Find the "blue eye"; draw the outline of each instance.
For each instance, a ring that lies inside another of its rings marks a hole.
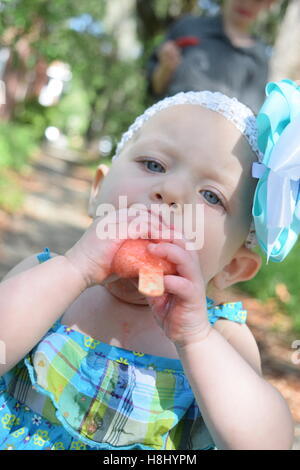
[[[205,198],[210,204],[215,205],[219,205],[219,204],[223,206],[223,204],[219,197],[217,196],[216,195],[216,194],[209,190],[202,190],[204,191],[200,191],[200,193],[204,193],[204,196]],[[205,196],[207,195],[208,197]]]
[[[159,172],[159,170],[165,171],[162,165],[157,162],[153,160],[145,160],[141,162],[151,171],[155,172]]]

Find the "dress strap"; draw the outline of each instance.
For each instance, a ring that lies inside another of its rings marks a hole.
[[[242,324],[246,323],[247,317],[247,312],[244,308],[242,302],[238,301],[239,302],[233,302],[215,305],[213,300],[207,297],[207,308],[209,321],[213,325],[219,318],[223,318]]]
[[[50,259],[51,259],[51,256],[49,248],[45,247],[43,252],[37,255],[37,260],[38,258],[39,263],[41,263]]]

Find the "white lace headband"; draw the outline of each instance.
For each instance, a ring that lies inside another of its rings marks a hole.
[[[124,146],[143,125],[148,120],[160,111],[169,107],[182,104],[195,104],[214,111],[222,115],[228,120],[232,122],[245,137],[260,162],[262,161],[263,155],[259,150],[257,144],[257,132],[256,119],[252,111],[246,106],[241,103],[235,98],[230,98],[219,92],[212,92],[208,91],[194,92],[181,92],[173,96],[165,98],[148,108],[142,115],[138,117],[123,135],[117,147],[113,160],[118,157]],[[255,234],[254,222],[252,220],[249,232],[244,245],[251,249],[256,246],[257,242]]]

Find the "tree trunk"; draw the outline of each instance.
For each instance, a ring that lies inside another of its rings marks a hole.
[[[300,42],[300,0],[291,0],[287,8],[285,16],[282,22],[275,42],[273,55],[270,62],[270,68],[269,79],[273,81],[277,81],[285,78],[289,78],[295,80],[300,78],[300,54],[299,50]]]
[[[47,33],[47,29],[43,18],[37,17],[33,20],[30,31],[22,31],[14,27],[7,28],[3,35],[3,44],[10,49],[10,55],[5,67],[2,78],[5,84],[6,95],[4,104],[0,106],[0,120],[12,120],[14,116],[16,105],[24,100],[33,96],[38,96],[38,92],[47,79],[46,74],[47,64],[32,45],[37,39],[46,37]],[[36,59],[36,68],[34,69],[28,65],[32,57]]]

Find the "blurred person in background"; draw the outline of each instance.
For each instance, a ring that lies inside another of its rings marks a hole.
[[[264,89],[267,80],[269,59],[268,46],[251,32],[256,20],[277,0],[226,0],[220,14],[208,17],[200,16],[186,15],[174,23],[167,33],[164,41],[152,54],[149,60],[147,72],[150,93],[155,100],[176,94],[181,91],[199,91],[203,90],[220,91],[231,97],[236,97],[257,113],[265,96]]]

